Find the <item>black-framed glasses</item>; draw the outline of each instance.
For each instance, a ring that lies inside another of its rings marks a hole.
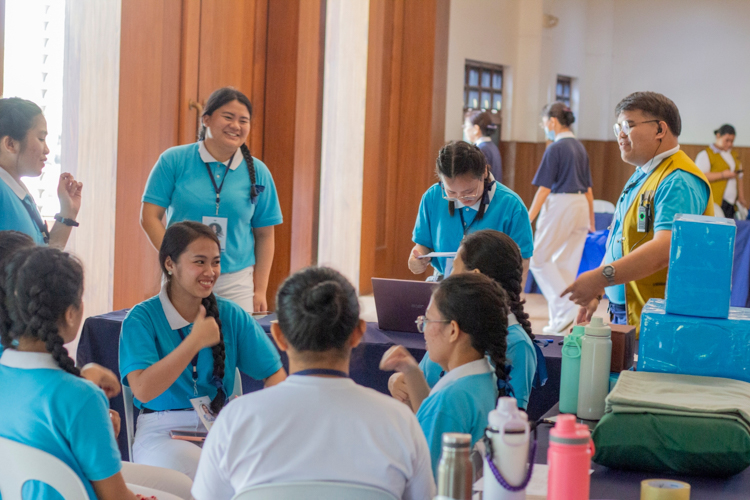
[[[620,134],[623,133],[626,135],[629,135],[634,127],[638,125],[652,122],[657,123],[662,120],[649,120],[631,124],[628,120],[623,120],[622,122],[616,123],[613,127],[614,132],[615,136],[619,138]]]
[[[424,333],[425,328],[425,324],[429,322],[444,323],[451,323],[451,320],[431,320],[426,318],[426,316],[422,315],[417,318],[415,322],[417,326],[417,328],[420,333]]]

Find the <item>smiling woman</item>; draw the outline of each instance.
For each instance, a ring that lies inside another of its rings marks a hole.
[[[162,221],[166,213],[168,227],[177,222],[189,220],[202,222],[215,230],[220,244],[223,276],[214,284],[218,294],[235,302],[248,312],[267,311],[267,286],[274,253],[274,226],[282,223],[282,216],[273,178],[265,164],[251,156],[246,140],[250,131],[252,112],[251,103],[243,93],[231,87],[224,87],[213,92],[207,101],[202,116],[198,143],[170,148],[162,154],[151,172],[142,198],[141,225],[156,249],[161,247],[166,229]]]

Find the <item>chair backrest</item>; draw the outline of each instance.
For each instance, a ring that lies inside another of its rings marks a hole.
[[[353,499],[362,500],[398,500],[391,493],[374,487],[350,483],[321,481],[307,481],[305,482],[273,483],[249,487],[236,494],[233,500],[349,500]]]
[[[122,391],[125,417],[128,453],[130,462],[134,462],[133,452],[134,430],[134,407],[133,396],[131,388],[123,383],[122,387]]]
[[[604,200],[594,200],[593,204],[594,212],[597,213],[615,213],[615,205],[608,201]]]
[[[34,480],[47,484],[56,490],[66,500],[90,500],[82,481],[74,471],[58,458],[48,453],[26,445],[4,438],[0,438],[0,494],[3,500],[22,500],[22,488],[27,481]]]

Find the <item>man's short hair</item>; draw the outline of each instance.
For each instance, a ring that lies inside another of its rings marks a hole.
[[[639,110],[661,121],[664,121],[675,136],[679,136],[681,132],[681,118],[678,108],[672,100],[661,94],[653,92],[634,92],[621,100],[616,107],[615,112],[615,119],[624,111],[632,111]]]

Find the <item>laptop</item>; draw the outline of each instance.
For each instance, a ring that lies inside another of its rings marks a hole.
[[[378,321],[378,327],[383,330],[419,333],[415,322],[418,316],[424,315],[437,283],[432,282],[377,278],[372,278],[373,293]]]

